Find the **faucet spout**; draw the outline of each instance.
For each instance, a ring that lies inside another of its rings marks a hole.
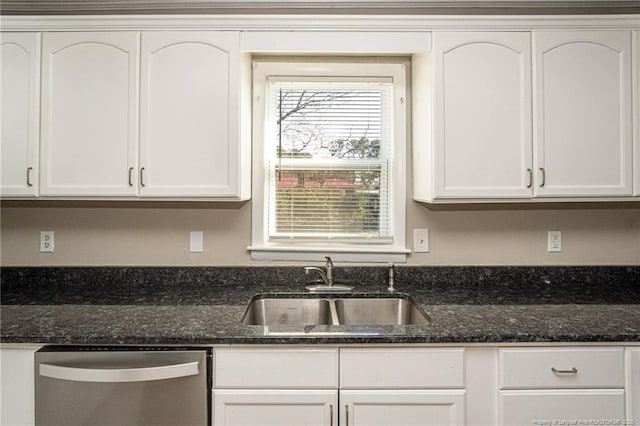
[[[305,274],[308,275],[312,272],[319,274],[322,280],[323,284],[315,284],[306,286],[307,289],[312,292],[342,292],[351,291],[354,287],[345,285],[334,285],[334,265],[332,259],[326,255],[326,263],[324,267],[325,268],[313,266],[304,267]]]
[[[317,272],[320,276],[325,285],[329,286],[333,286],[334,282],[334,276],[333,274],[334,270],[334,266],[333,262],[329,256],[325,256],[326,262],[324,270],[322,268],[313,266],[305,267],[305,274],[309,275],[311,271]]]
[[[311,271],[317,272],[320,276],[322,280],[326,285],[330,286],[333,284],[332,283],[329,279],[328,275],[321,268],[313,266],[309,266],[304,268],[305,272],[305,274],[309,275]]]

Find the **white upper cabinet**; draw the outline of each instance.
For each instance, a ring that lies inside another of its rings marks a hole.
[[[40,33],[0,33],[0,40],[0,103],[1,113],[0,117],[1,129],[0,143],[1,151],[0,195],[8,197],[32,197],[38,194],[38,116],[40,53]]]
[[[540,31],[533,34],[534,57],[535,127],[534,141],[535,147],[535,164],[537,179],[534,189],[535,196],[583,196],[587,197],[632,195],[633,176],[632,163],[632,138],[631,31]]]
[[[634,77],[634,96],[635,102],[633,108],[634,147],[635,157],[634,159],[635,173],[635,188],[634,193],[636,196],[640,196],[640,31],[633,31],[635,50]]]
[[[414,199],[429,202],[523,200],[572,200],[623,199],[634,195],[634,173],[633,128],[634,124],[632,71],[640,65],[632,62],[632,32],[623,30],[561,31],[534,31],[532,36],[527,32],[435,32],[432,57],[414,57],[413,88]],[[635,195],[640,193],[640,166],[636,164]],[[637,151],[635,162],[640,163]]]
[[[138,32],[71,32],[67,33],[47,33],[43,35],[42,58],[41,182],[40,194],[46,196],[124,196],[137,194],[133,178],[136,169],[139,37]]]
[[[140,195],[155,197],[208,197],[234,199],[241,199],[240,188],[240,79],[239,32],[143,32],[142,36],[141,57],[140,170],[139,176]]]
[[[435,89],[434,106],[435,115],[434,130],[434,198],[469,198],[530,197],[531,139],[531,87],[530,32],[445,32],[434,34]]]

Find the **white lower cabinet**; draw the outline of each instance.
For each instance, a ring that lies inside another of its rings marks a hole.
[[[499,350],[499,368],[498,425],[513,426],[537,424],[625,424],[625,382],[624,347],[599,347],[597,348],[504,348]]]
[[[300,425],[382,426],[441,425],[465,425],[464,348],[398,348],[334,348],[324,349],[302,348],[219,348],[214,351],[214,365],[213,418],[215,426]]]
[[[340,425],[344,426],[441,425],[465,425],[465,379],[464,374],[465,348],[407,348],[348,348],[340,350]]]
[[[544,424],[623,424],[625,408],[624,397],[624,389],[607,389],[603,390],[585,389],[578,389],[566,390],[534,390],[500,391],[499,400],[499,425],[514,426]]]
[[[639,424],[640,413],[640,345],[621,346],[565,346],[508,347],[484,346],[452,347],[398,346],[338,347],[321,345],[309,346],[233,346],[214,347],[212,422],[216,426],[305,426],[309,425],[342,426],[485,426],[489,425],[516,426],[543,424]],[[39,346],[1,345],[0,350],[0,424],[13,426],[34,424],[34,355]]]
[[[627,420],[635,420],[636,423],[640,422],[640,347],[634,348],[626,348],[626,354],[625,358],[626,362],[625,366],[627,371],[625,378],[626,379],[625,386],[627,392],[626,399],[627,407],[626,416]]]
[[[280,426],[333,425],[337,423],[338,390],[303,390],[299,389],[283,390],[214,390],[213,420],[215,425],[234,426]]]
[[[399,425],[408,426],[436,426],[463,425],[465,414],[465,390],[340,390],[340,426],[395,426]]]
[[[0,425],[7,426],[24,426],[33,425],[35,420],[34,389],[34,353],[40,348],[35,346],[23,347],[1,347],[0,352]]]
[[[213,403],[213,420],[215,426],[276,426],[337,425],[338,417],[338,348],[309,347],[283,348],[229,348],[214,348]]]
[[[288,347],[221,347],[214,350],[214,426],[292,425],[363,426],[448,426],[452,425],[483,426],[489,425],[516,426],[544,424],[637,424],[640,418],[640,346],[566,346],[554,345],[527,347],[470,346],[466,347],[430,347],[416,345],[412,346]]]

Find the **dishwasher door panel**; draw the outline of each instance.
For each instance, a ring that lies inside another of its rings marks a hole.
[[[79,425],[106,426],[147,425],[162,426],[167,425],[204,426],[208,423],[209,392],[207,382],[207,350],[132,351],[44,351],[35,354],[36,395],[35,393],[36,426],[63,425],[68,426]]]

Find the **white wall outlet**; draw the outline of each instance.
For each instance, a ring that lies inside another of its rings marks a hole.
[[[561,231],[548,231],[548,252],[561,252],[562,250]]]
[[[40,252],[45,253],[50,253],[54,252],[54,231],[40,231]]]
[[[417,253],[420,252],[429,252],[429,233],[428,229],[414,229],[413,232],[414,249],[413,251]]]
[[[203,251],[203,231],[191,231],[190,234],[190,252],[193,253],[202,253]]]

